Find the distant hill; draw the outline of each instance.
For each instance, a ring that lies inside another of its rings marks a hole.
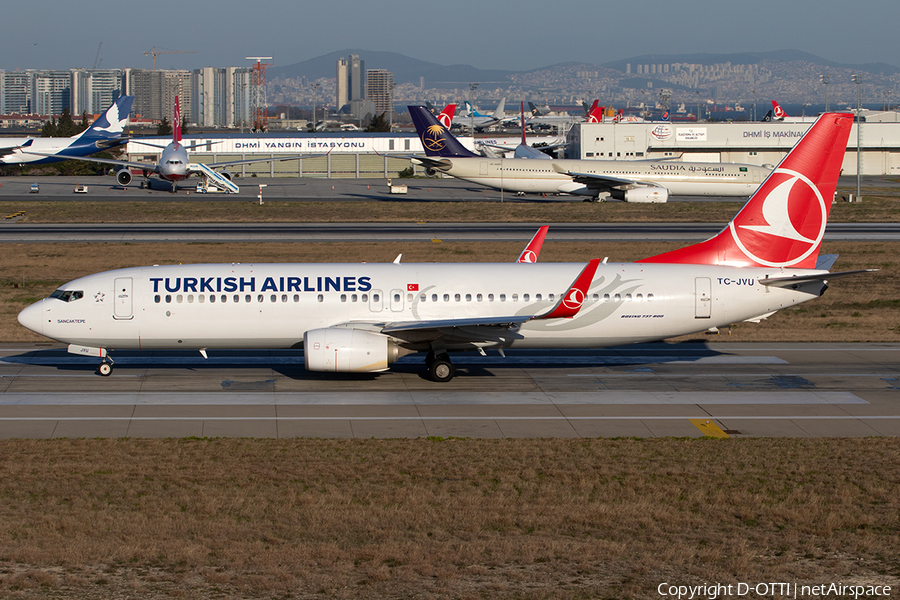
[[[269,69],[267,79],[307,77],[312,80],[320,78],[334,78],[336,74],[336,60],[357,53],[364,62],[366,69],[386,69],[393,72],[395,84],[409,83],[418,84],[420,77],[425,77],[426,87],[442,87],[452,83],[454,88],[476,82],[484,84],[494,82],[505,84],[509,83],[508,77],[513,71],[479,69],[468,65],[444,65],[423,61],[394,52],[379,52],[360,49],[348,49],[331,53],[304,61],[284,66],[275,66]]]

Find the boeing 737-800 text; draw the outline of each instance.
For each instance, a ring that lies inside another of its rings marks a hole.
[[[536,263],[524,252],[520,262],[492,264],[198,264],[127,268],[78,278],[18,314],[20,323],[33,331],[68,344],[70,352],[102,358],[100,374],[110,373],[109,352],[113,349],[199,349],[201,353],[220,348],[302,348],[307,370],[343,372],[381,372],[399,357],[412,352],[427,352],[426,362],[433,380],[448,381],[455,373],[447,352],[515,348],[591,348],[668,338],[743,321],[757,321],[781,309],[818,297],[826,290],[828,280],[851,273],[828,273],[835,257],[818,256],[852,121],[852,114],[826,114],[808,131],[723,231],[710,240],[633,263],[612,264],[595,258],[585,263]],[[526,250],[539,250],[540,234]]]

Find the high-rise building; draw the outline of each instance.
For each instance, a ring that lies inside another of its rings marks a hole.
[[[70,71],[59,71],[41,70],[33,72],[31,84],[30,112],[47,115],[61,115],[66,108],[71,109],[70,100],[72,75]]]
[[[90,115],[99,114],[107,108],[121,95],[122,79],[122,71],[118,69],[72,69],[71,74],[71,97],[70,104],[73,117],[86,113]]]
[[[339,112],[349,101],[349,72],[347,59],[342,57],[337,60],[336,69],[336,107]]]
[[[366,85],[365,76],[365,61],[359,59],[359,55],[350,54],[348,64],[348,73],[349,101],[361,100],[367,98],[365,86]]]
[[[189,122],[193,122],[192,112],[192,79],[190,71],[182,70],[164,70],[126,69],[124,78],[125,82],[125,93],[136,96],[132,111],[136,114],[141,114],[145,119],[160,120],[167,118],[171,124],[174,118],[174,98],[179,95],[179,103],[182,117]]]
[[[32,112],[30,109],[31,87],[31,78],[33,71],[14,71],[12,72],[0,72],[0,114],[27,114]]]
[[[383,69],[371,69],[366,72],[367,76],[366,79],[367,97],[375,103],[376,114],[387,114],[389,118],[393,110],[393,73]]]

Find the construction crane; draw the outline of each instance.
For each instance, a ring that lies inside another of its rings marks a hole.
[[[153,58],[153,70],[156,70],[156,59],[158,55],[165,54],[175,54],[192,53],[196,53],[196,51],[181,51],[161,50],[157,51],[155,45],[149,52],[145,52],[142,54],[154,57]]]

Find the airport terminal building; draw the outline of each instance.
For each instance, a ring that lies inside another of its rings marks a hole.
[[[812,122],[777,122],[727,122],[665,123],[661,122],[578,124],[569,131],[567,137],[567,153],[570,158],[614,160],[633,160],[670,158],[688,161],[745,163],[759,165],[776,165],[809,128]],[[900,175],[900,122],[871,121],[863,122],[859,135],[863,175]],[[843,175],[855,175],[857,171],[857,123],[852,129],[843,166]],[[887,113],[895,118],[898,113]]]

